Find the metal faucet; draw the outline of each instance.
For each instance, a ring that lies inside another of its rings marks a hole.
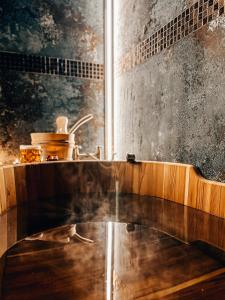
[[[82,160],[100,160],[101,158],[101,147],[99,146],[96,147],[96,152],[94,153],[82,153],[82,155],[79,151],[79,147],[80,146],[76,145],[74,151],[74,159],[75,161]]]

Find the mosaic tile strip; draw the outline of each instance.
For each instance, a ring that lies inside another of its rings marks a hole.
[[[224,0],[200,0],[191,6],[190,6],[175,18],[168,23],[153,34],[138,44],[133,48],[128,53],[123,56],[118,64],[118,75],[127,71],[128,71],[137,65],[143,63],[156,54],[171,46],[178,41],[190,34],[196,31],[202,27],[218,17],[224,14]]]
[[[5,70],[13,70],[23,72],[37,73],[42,74],[59,75],[75,77],[89,79],[104,80],[104,69],[103,64],[99,64],[81,61],[66,59],[42,56],[25,55],[23,54],[4,52],[0,52],[0,69]]]

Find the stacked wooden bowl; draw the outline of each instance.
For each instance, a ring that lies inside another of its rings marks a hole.
[[[59,160],[73,160],[73,152],[75,144],[75,135],[73,134],[57,133],[31,133],[31,139],[32,145],[40,145],[42,149],[43,153],[43,158],[45,161],[48,157],[52,157],[56,156]]]

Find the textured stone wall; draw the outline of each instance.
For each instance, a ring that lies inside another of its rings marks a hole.
[[[117,2],[115,14],[116,32],[115,38],[116,42],[116,51],[115,55],[117,63],[116,94],[116,145],[117,159],[125,158],[126,151],[135,153],[138,159],[147,160],[172,161],[194,164],[199,167],[207,178],[225,181],[225,92],[225,19],[223,14],[189,35],[182,38],[171,46],[154,55],[143,63],[138,64],[127,71],[120,73],[120,65],[121,59],[130,49],[169,22],[195,1],[164,0],[122,0]]]
[[[18,144],[30,144],[30,132],[55,131],[55,118],[59,115],[65,115],[69,117],[69,125],[72,126],[78,118],[90,113],[95,114],[95,120],[81,128],[76,137],[77,143],[83,146],[83,151],[93,151],[96,145],[104,145],[104,80],[95,80],[63,76],[31,73],[0,69],[0,161],[6,161],[13,160],[18,154]],[[0,51],[20,53],[28,55],[56,57],[66,59],[72,59],[103,64],[103,9],[103,0],[96,0],[92,1],[86,0],[18,0],[14,1],[4,0],[0,4]]]

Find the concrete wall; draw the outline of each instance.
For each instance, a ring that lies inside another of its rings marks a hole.
[[[180,162],[193,164],[199,167],[207,178],[225,181],[225,92],[225,35],[224,1],[219,1],[221,8],[220,16],[214,18],[202,27],[146,60],[124,71],[120,69],[125,55],[131,48],[168,23],[193,3],[198,1],[162,0],[122,0],[116,2],[115,15],[115,56],[117,64],[116,73],[116,136],[115,140],[117,159],[125,158],[126,151],[135,153],[138,159]],[[214,0],[214,4],[218,1]]]
[[[84,151],[95,151],[95,145],[104,145],[104,80],[97,80],[45,74],[38,74],[0,69],[0,161],[6,161],[13,160],[18,154],[18,148],[20,144],[30,144],[30,132],[49,131],[55,131],[55,118],[59,115],[68,115],[70,127],[79,118],[88,113],[95,113],[95,120],[81,129],[77,134],[76,139],[77,143],[83,146]],[[0,4],[0,51],[20,53],[28,55],[45,56],[78,60],[103,64],[103,38],[103,0],[96,0],[92,1],[86,0],[15,0],[3,0]]]

